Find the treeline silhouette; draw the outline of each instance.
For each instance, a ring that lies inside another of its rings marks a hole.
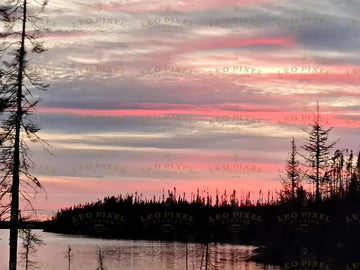
[[[203,196],[199,190],[193,195],[190,201],[186,200],[185,194],[178,196],[175,189],[156,199],[143,199],[139,193],[107,197],[92,203],[80,204],[60,210],[45,226],[45,231],[72,234],[81,234],[106,238],[169,240],[205,242],[224,242],[264,246],[254,260],[276,264],[297,254],[301,248],[305,247],[309,250],[316,251],[319,256],[329,257],[333,252],[346,258],[357,256],[354,252],[354,243],[360,240],[359,231],[359,221],[355,219],[356,213],[360,213],[360,202],[359,189],[356,193],[349,184],[347,189],[341,192],[341,196],[330,196],[323,199],[320,204],[316,202],[314,196],[305,192],[305,196],[285,201],[280,198],[275,199],[272,193],[267,193],[264,200],[251,200],[249,192],[246,199],[239,199],[235,190],[231,193],[216,194],[214,199],[206,192]],[[342,251],[337,250],[341,245]]]
[[[310,253],[313,261],[329,261],[335,266],[360,259],[357,250],[357,244],[360,239],[360,170],[360,152],[355,163],[351,150],[349,156],[344,155],[345,151],[336,150],[325,173],[331,181],[322,183],[320,202],[316,201],[316,197],[311,191],[307,191],[300,186],[297,188],[295,196],[284,196],[285,190],[279,193],[258,191],[256,199],[254,193],[247,192],[241,199],[237,191],[218,193],[212,196],[207,188],[191,194],[189,201],[185,193],[177,194],[177,189],[163,191],[162,196],[147,199],[140,193],[112,196],[93,202],[75,205],[61,210],[49,221],[44,224],[44,231],[69,234],[80,234],[97,237],[108,238],[188,241],[205,243],[218,242],[245,244],[260,246],[253,260],[263,263],[280,264],[299,258],[299,260],[309,259]],[[305,257],[300,251],[305,249],[309,253]]]
[[[105,197],[104,199],[89,203],[76,205],[66,208],[60,210],[47,224],[45,230],[49,231],[65,233],[80,233],[88,235],[95,235],[105,237],[114,237],[142,239],[172,239],[191,240],[207,238],[202,233],[208,225],[209,215],[215,215],[223,211],[238,210],[263,213],[265,209],[272,208],[278,203],[274,197],[273,193],[269,191],[265,194],[259,191],[258,199],[251,199],[251,192],[247,193],[246,198],[241,200],[234,189],[230,194],[226,190],[221,194],[217,192],[215,196],[210,195],[208,190],[200,190],[198,189],[196,193],[192,193],[190,201],[186,199],[186,194],[177,195],[175,186],[173,190],[168,190],[166,196],[164,190],[162,196],[149,199],[143,198],[141,193],[136,192],[132,194]],[[90,225],[98,225],[100,230],[98,230]],[[101,225],[105,226],[104,230],[100,229]],[[115,218],[115,213],[120,214]],[[187,234],[183,234],[186,230]],[[166,224],[168,228],[166,231]]]

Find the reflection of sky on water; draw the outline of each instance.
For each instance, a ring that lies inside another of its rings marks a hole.
[[[71,269],[76,270],[94,270],[97,266],[97,259],[96,254],[98,246],[101,247],[105,256],[105,264],[108,270],[169,270],[181,270],[185,269],[185,244],[178,242],[145,241],[125,240],[104,240],[93,238],[88,238],[76,236],[74,237],[58,234],[46,233],[36,230],[42,237],[46,245],[40,247],[35,260],[39,261],[40,269],[55,270],[67,269],[67,262],[65,255],[69,244],[73,252],[73,261],[71,265]],[[239,270],[245,269],[252,270],[257,270],[264,269],[264,267],[251,262],[244,262],[250,255],[255,247],[225,244],[219,244],[215,246],[210,245],[209,260],[216,260],[223,263],[219,264],[220,269]],[[188,252],[189,256],[188,261],[190,270],[195,265],[196,269],[199,269],[201,256],[203,248],[200,244],[188,243]],[[7,244],[8,232],[5,230],[0,230],[0,269],[6,269],[8,258],[8,248]],[[18,251],[22,250],[20,241]],[[279,269],[269,267],[268,270],[272,270]]]

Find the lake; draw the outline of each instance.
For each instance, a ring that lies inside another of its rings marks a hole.
[[[73,254],[73,260],[71,264],[71,270],[95,270],[98,265],[98,259],[97,252],[100,247],[103,253],[105,265],[107,270],[178,270],[186,270],[186,244],[181,242],[148,241],[138,240],[108,240],[71,235],[67,235],[42,232],[42,230],[33,230],[42,237],[46,245],[38,247],[38,252],[30,259],[39,262],[39,269],[54,270],[68,270],[68,263],[65,255],[69,244]],[[266,266],[252,262],[247,262],[246,259],[250,257],[255,247],[251,246],[210,243],[208,249],[208,253],[209,261],[219,269],[230,270],[256,270],[260,269],[275,270],[280,268],[271,266]],[[187,243],[188,257],[188,270],[200,270],[205,268],[203,262],[201,267],[201,261],[205,259],[205,252],[206,248],[202,245],[197,243]],[[4,269],[8,269],[9,239],[9,230],[0,230],[0,270]],[[19,241],[18,252],[23,251],[20,239]],[[25,269],[20,263],[19,269]]]

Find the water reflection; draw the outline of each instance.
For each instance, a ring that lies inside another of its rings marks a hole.
[[[103,254],[104,264],[108,270],[170,270],[210,270],[215,269],[238,270],[254,270],[263,269],[272,270],[279,269],[278,267],[266,266],[246,261],[251,255],[255,247],[237,245],[213,243],[206,244],[196,243],[168,242],[155,241],[115,240],[105,240],[93,238],[46,233],[39,230],[35,230],[42,238],[47,246],[40,247],[36,259],[39,263],[40,269],[55,270],[69,269],[68,268],[66,255],[70,244],[73,257],[71,265],[71,270],[95,270],[98,265],[98,249],[100,248]],[[0,270],[7,269],[8,255],[8,230],[0,230]],[[21,265],[18,269],[24,269]]]

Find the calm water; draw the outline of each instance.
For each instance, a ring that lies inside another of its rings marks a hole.
[[[100,246],[103,251],[106,269],[111,270],[173,270],[185,270],[186,254],[186,247],[184,243],[176,242],[145,241],[121,240],[106,240],[41,232],[41,230],[33,230],[41,236],[46,245],[39,247],[37,254],[30,259],[39,262],[39,269],[54,270],[67,270],[67,259],[64,257],[69,244],[73,252],[73,261],[71,265],[71,270],[95,270],[97,267],[97,251]],[[249,257],[255,247],[249,246],[222,244],[211,244],[209,248],[209,257],[212,264],[216,261],[217,269],[232,270],[254,270],[261,269],[274,270],[280,268],[261,265],[250,262],[245,262],[245,259]],[[188,243],[188,269],[191,270],[195,269],[200,270],[201,260],[204,253],[204,247],[200,244]],[[9,230],[0,230],[0,270],[4,269],[8,269],[8,248]],[[21,242],[19,242],[18,252],[22,252]],[[20,270],[25,268],[19,265]],[[202,269],[205,269],[203,264]]]

